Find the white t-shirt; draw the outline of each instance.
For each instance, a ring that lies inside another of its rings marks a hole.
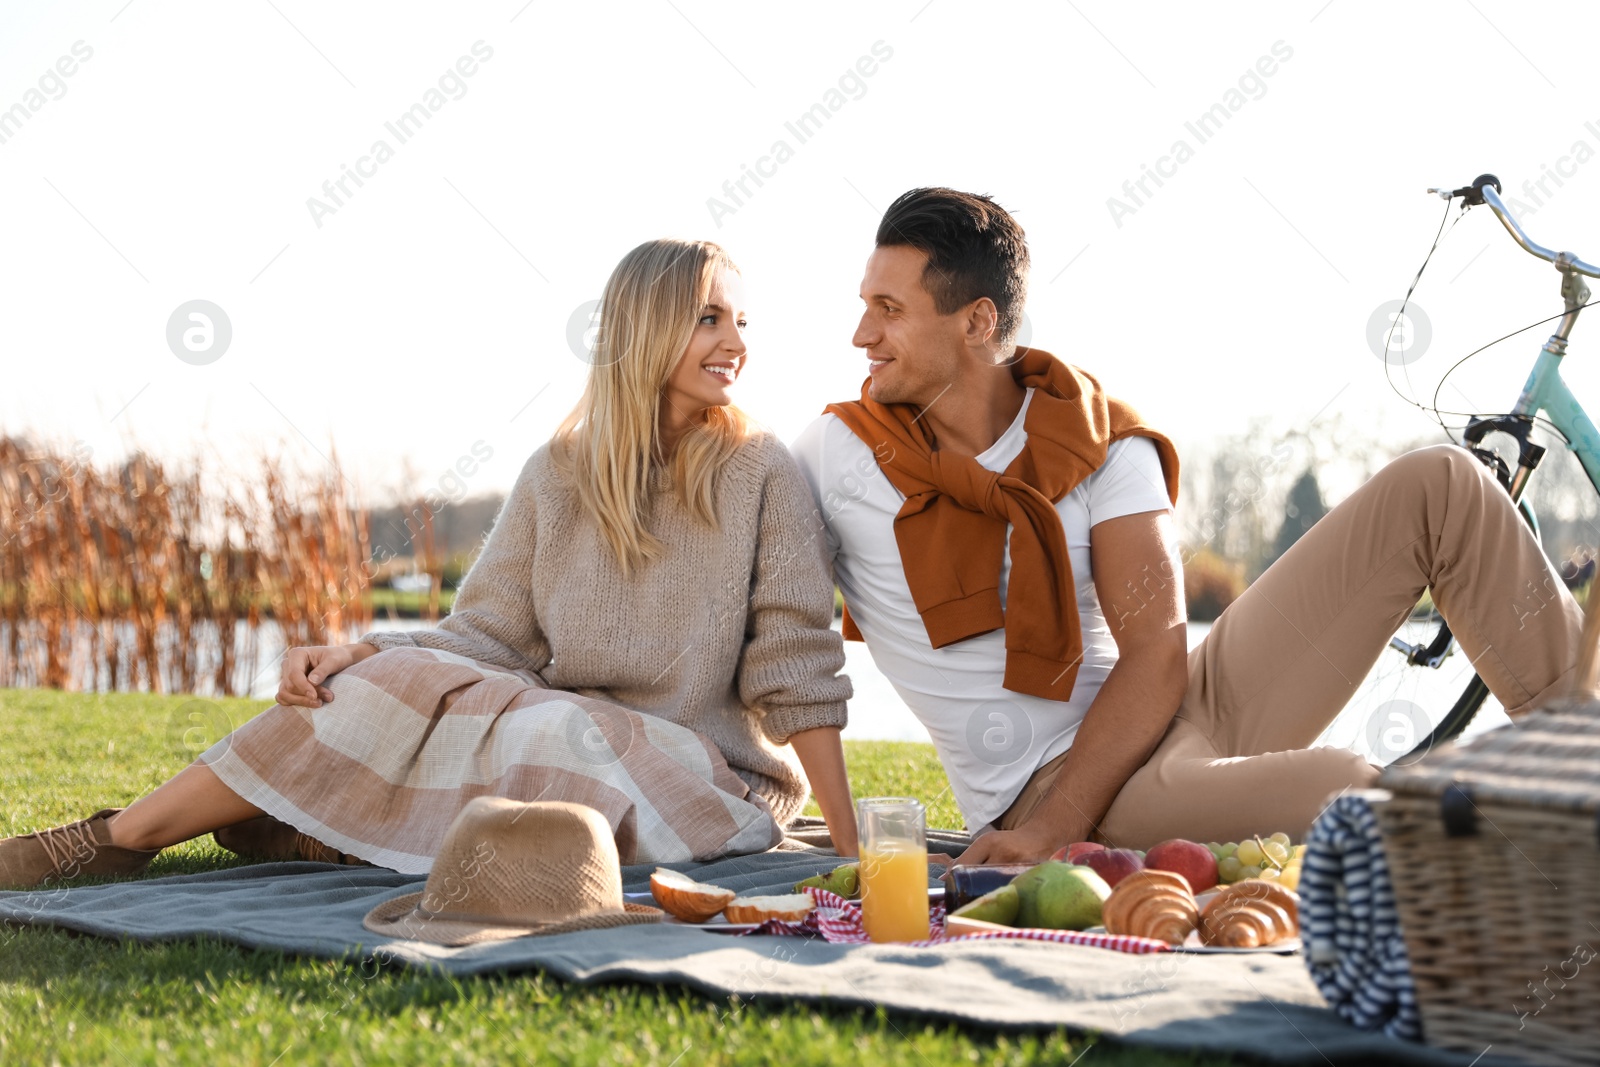
[[[878,467],[871,449],[834,415],[826,414],[811,424],[790,447],[818,502],[837,583],[877,665],[930,733],[970,831],[981,832],[1004,813],[1038,767],[1071,747],[1080,722],[1117,658],[1117,647],[1097,598],[1090,562],[1090,528],[1100,522],[1129,514],[1171,510],[1155,443],[1143,436],[1124,437],[1109,446],[1106,462],[1058,502],[1076,588],[1084,653],[1069,701],[1056,701],[1003,689],[1005,653],[1003,628],[936,649],[931,645],[907,583],[892,524],[905,499]],[[1015,421],[976,462],[991,471],[1004,471],[1025,446],[1024,420],[1034,392],[1030,388]],[[999,590],[1004,606],[1010,567],[1009,531]]]

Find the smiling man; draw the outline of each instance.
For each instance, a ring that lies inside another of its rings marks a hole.
[[[835,578],[846,603],[845,636],[859,638],[932,737],[974,841],[961,862],[1035,861],[1078,839],[1143,849],[1167,837],[1226,841],[1285,829],[1299,840],[1329,795],[1374,782],[1378,769],[1350,750],[1308,747],[1338,713],[1426,587],[1495,695],[1517,716],[1568,686],[1582,618],[1572,598],[1530,620],[1494,608],[1516,602],[1522,583],[1554,572],[1490,473],[1464,449],[1442,444],[1400,457],[1320,521],[1229,608],[1194,652],[1186,652],[1186,615],[1172,510],[1178,494],[1178,457],[1171,443],[1084,370],[1017,343],[1030,256],[1021,226],[989,198],[938,187],[908,191],[884,214],[859,292],[866,306],[853,341],[870,361],[860,400],[830,405],[792,446],[824,518]]]

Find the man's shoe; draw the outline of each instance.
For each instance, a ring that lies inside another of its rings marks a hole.
[[[213,837],[218,845],[241,856],[263,860],[286,861],[301,860],[357,866],[369,866],[373,864],[337,850],[269,815],[264,815],[213,831]]]
[[[138,875],[162,849],[139,850],[112,845],[107,819],[123,808],[102,809],[89,817],[60,827],[0,840],[0,885],[35,888],[83,875]]]

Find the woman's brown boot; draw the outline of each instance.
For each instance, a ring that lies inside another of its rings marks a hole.
[[[162,849],[138,850],[113,845],[106,819],[124,809],[104,809],[84,819],[56,828],[0,840],[0,885],[27,888],[35,888],[83,875],[138,875]]]
[[[213,831],[213,837],[218,845],[241,856],[265,860],[293,861],[302,860],[348,865],[367,866],[371,864],[353,855],[343,853],[297,830],[292,826],[267,814]]]

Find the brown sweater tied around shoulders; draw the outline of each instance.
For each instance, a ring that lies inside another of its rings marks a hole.
[[[1036,389],[1024,421],[1026,445],[1003,473],[986,470],[974,458],[935,449],[927,424],[912,404],[882,404],[870,398],[864,382],[860,400],[831,404],[826,408],[873,450],[881,470],[906,498],[893,525],[910,592],[934,649],[1005,627],[1004,688],[1062,702],[1070,698],[1083,650],[1073,573],[1056,503],[1104,463],[1110,443],[1127,436],[1148,436],[1157,446],[1169,498],[1177,504],[1180,463],[1170,439],[1144,424],[1131,405],[1106,395],[1094,376],[1039,349],[1018,347],[1011,369],[1017,384]],[[999,589],[1008,525],[1012,528],[1007,610],[1002,610]],[[843,629],[846,639],[862,640],[846,606]]]

